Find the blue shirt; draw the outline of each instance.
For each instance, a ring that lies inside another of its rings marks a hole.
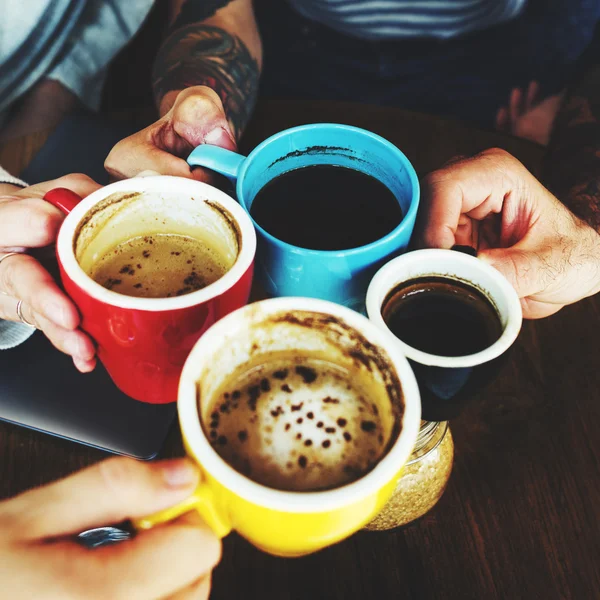
[[[517,16],[526,4],[526,0],[289,0],[290,4],[303,16],[351,36],[368,39],[386,39],[433,38],[444,39],[499,24]]]

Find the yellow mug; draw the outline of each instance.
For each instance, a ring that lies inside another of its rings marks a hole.
[[[187,454],[202,468],[203,480],[193,495],[182,503],[136,522],[138,529],[147,529],[195,509],[220,538],[235,530],[258,548],[275,555],[288,557],[305,555],[341,541],[360,529],[380,511],[391,495],[401,471],[415,444],[420,424],[420,398],[417,384],[410,366],[391,335],[379,329],[365,317],[349,309],[323,300],[287,297],[261,301],[239,309],[217,322],[200,338],[186,361],[179,384],[178,405],[180,425]],[[300,492],[282,491],[261,485],[232,468],[212,447],[201,424],[210,421],[211,401],[228,375],[261,356],[291,351],[298,355],[319,356],[344,367],[364,370],[360,373],[371,378],[373,394],[369,400],[383,403],[383,427],[389,443],[387,452],[371,471],[352,483],[326,491]]]

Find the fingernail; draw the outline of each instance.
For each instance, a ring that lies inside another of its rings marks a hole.
[[[160,174],[159,172],[151,170],[145,170],[134,176],[137,177],[144,177],[159,176]]]
[[[92,359],[93,360],[85,360],[78,357],[73,357],[73,361],[77,369],[82,373],[88,373],[93,371],[96,365],[96,361]]]
[[[169,461],[162,464],[163,476],[165,482],[168,487],[175,488],[189,487],[198,480],[198,471],[195,465],[190,461],[186,459]]]
[[[229,146],[233,143],[235,146],[235,141],[232,136],[225,128],[221,127],[217,127],[207,133],[204,138],[205,143],[212,145],[225,146]]]

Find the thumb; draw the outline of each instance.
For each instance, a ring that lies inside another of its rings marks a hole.
[[[211,89],[205,86],[197,86],[185,90],[179,94],[172,110],[172,125],[176,134],[194,147],[204,143],[219,146],[233,151],[238,147],[225,113],[220,97]]]
[[[538,252],[533,252],[521,247],[518,244],[508,249],[486,249],[478,253],[478,258],[497,269],[509,282],[514,287],[520,299],[541,292],[546,284],[547,266]]]
[[[25,493],[7,502],[0,509],[1,513],[8,510],[10,518],[6,520],[19,534],[19,538],[35,539],[64,536],[90,528],[144,516],[171,506],[187,498],[198,485],[199,473],[194,464],[187,459],[170,460],[153,463],[144,463],[121,457],[106,460],[60,481]]]

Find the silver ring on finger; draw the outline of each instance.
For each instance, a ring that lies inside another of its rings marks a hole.
[[[22,253],[15,252],[12,252],[5,254],[2,256],[0,256],[0,264],[6,259],[12,256],[18,256]],[[8,296],[9,295],[7,292],[0,290],[0,294]]]
[[[22,323],[30,327],[35,328],[36,328],[34,324],[30,323],[23,315],[22,308],[23,304],[23,300],[18,300],[16,308],[16,312],[19,319]]]

